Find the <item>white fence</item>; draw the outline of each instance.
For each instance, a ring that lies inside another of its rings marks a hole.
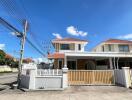
[[[46,90],[58,90],[66,88],[68,85],[67,77],[67,73],[68,69],[67,68],[61,69],[38,69],[34,67],[35,68],[30,69],[26,68],[27,69],[22,69],[22,77],[21,75],[22,80],[21,85],[26,88],[36,90],[41,90],[39,89],[43,90],[41,89]]]
[[[132,80],[131,71],[129,67],[122,67],[122,69],[119,69],[115,70],[115,83],[119,85],[125,86],[126,88],[130,88],[128,87],[132,86],[131,82],[132,84],[132,82],[131,78]]]
[[[62,70],[58,69],[38,69],[37,71],[37,75],[40,76],[58,76],[62,75]]]
[[[115,83],[119,85],[125,86],[125,79],[124,74],[122,69],[119,69],[115,70]]]
[[[39,69],[38,68],[37,73],[35,80],[35,88],[38,89],[57,89],[62,88],[62,70],[58,69]]]
[[[50,90],[63,89],[68,87],[68,78],[71,78],[69,72],[68,73],[68,68],[62,68],[62,70],[58,69],[36,69],[38,68],[34,66],[32,69],[23,69],[23,74],[21,78],[22,78],[22,86],[24,86],[26,88],[35,90],[39,89],[43,89],[46,90],[46,89]],[[115,83],[126,87],[129,88],[131,85],[131,81],[129,80],[132,80],[132,69],[131,72],[131,78],[130,75],[130,71],[129,67],[124,67],[120,70],[116,70],[115,69],[114,74],[105,73],[105,74],[103,73],[104,78],[102,78],[100,73],[98,74],[96,73],[95,75],[99,78],[95,79],[99,82],[101,82],[106,79],[106,76],[109,75],[111,76],[111,74],[114,81],[115,79]],[[79,78],[80,81],[81,77],[84,81],[84,79],[87,80],[86,77],[87,75],[87,78],[91,79],[91,78],[93,74],[89,73],[88,75],[88,73],[84,74],[83,72],[83,74],[79,72],[80,77],[77,76],[77,77],[75,77],[75,81],[76,79],[77,78]],[[73,73],[72,75],[74,78],[75,74],[75,73]]]
[[[130,74],[131,86],[132,84],[132,69],[130,69]]]

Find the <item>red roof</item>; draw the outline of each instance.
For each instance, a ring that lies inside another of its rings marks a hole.
[[[6,53],[5,58],[12,58],[14,57],[9,54],[7,54]]]
[[[74,38],[65,38],[61,39],[54,39],[52,42],[64,41],[68,41],[79,42],[89,42],[87,40],[83,40]]]
[[[107,43],[119,43],[128,44],[132,44],[132,41],[125,40],[115,39],[110,39],[104,42]]]
[[[54,58],[55,59],[60,58],[64,58],[64,53],[60,53],[54,52],[56,53],[50,54],[49,53],[48,58]]]

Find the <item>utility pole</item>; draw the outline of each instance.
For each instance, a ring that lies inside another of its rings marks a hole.
[[[22,67],[23,60],[24,50],[25,42],[27,30],[28,24],[27,20],[24,21],[24,26],[23,35],[21,39],[21,44],[20,57],[19,65],[18,72],[18,88],[20,88],[21,77]]]

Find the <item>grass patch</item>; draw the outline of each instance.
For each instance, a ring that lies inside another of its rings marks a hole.
[[[13,72],[11,71],[3,71],[5,72],[0,72],[0,74],[11,73]]]

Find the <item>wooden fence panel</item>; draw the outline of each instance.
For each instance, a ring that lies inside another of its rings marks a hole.
[[[113,85],[114,83],[114,71],[112,70],[69,70],[68,73],[68,77],[69,85]]]

